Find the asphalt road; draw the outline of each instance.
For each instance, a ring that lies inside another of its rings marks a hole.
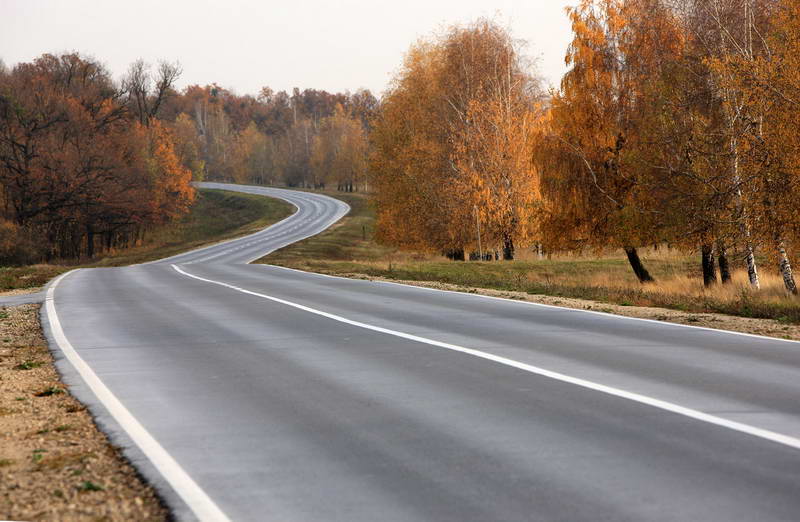
[[[798,520],[800,505],[800,344],[763,338],[386,283],[342,279],[247,263],[265,253],[324,229],[348,211],[345,205],[324,196],[250,187],[226,187],[285,198],[300,208],[293,216],[258,234],[147,265],[74,271],[51,285],[43,319],[66,381],[146,477],[155,484],[179,519],[389,521],[600,520]]]
[[[25,304],[42,303],[45,298],[45,294],[42,290],[38,292],[35,292],[24,294],[8,296],[0,296],[0,306],[17,306]]]

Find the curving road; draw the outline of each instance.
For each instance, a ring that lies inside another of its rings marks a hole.
[[[179,519],[396,521],[537,520],[797,520],[800,505],[800,343],[393,284],[337,278],[248,263],[252,259],[325,229],[348,211],[345,204],[324,196],[283,190],[207,184],[212,187],[281,197],[299,207],[293,216],[257,234],[146,265],[73,271],[49,287],[43,320],[66,381],[146,477],[154,483]]]

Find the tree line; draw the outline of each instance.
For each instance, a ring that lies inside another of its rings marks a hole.
[[[150,229],[186,215],[196,197],[190,181],[203,179],[300,187],[333,187],[347,191],[366,189],[367,132],[378,101],[368,90],[334,94],[314,89],[274,92],[265,86],[257,96],[238,95],[215,84],[204,86],[192,85],[179,92],[174,85],[181,73],[179,65],[162,62],[154,68],[141,60],[134,62],[118,83],[99,61],[76,53],[57,55],[45,54],[29,63],[20,63],[10,69],[0,62],[0,193],[3,205],[0,215],[0,263],[9,264],[76,258],[139,244]]]
[[[179,73],[178,65],[163,64],[154,76],[141,64],[139,77],[128,76],[119,84],[115,83],[106,69],[96,61],[74,53],[59,56],[44,55],[29,63],[18,64],[12,69],[0,68],[0,193],[3,205],[0,217],[0,254],[5,262],[26,262],[94,255],[96,249],[109,249],[134,243],[148,227],[169,221],[185,213],[194,199],[190,172],[182,167],[175,153],[169,128],[155,117]]]
[[[800,115],[800,5],[794,0],[583,0],[568,10],[574,36],[565,57],[569,68],[558,89],[545,94],[525,59],[522,44],[497,25],[485,20],[457,27],[413,46],[383,100],[372,131],[371,173],[375,187],[380,239],[389,243],[444,252],[454,258],[485,257],[487,249],[513,259],[515,248],[539,244],[552,251],[623,248],[636,275],[643,283],[653,279],[637,253],[642,246],[665,244],[700,254],[705,285],[730,282],[732,262],[741,262],[754,289],[759,287],[758,259],[767,259],[781,271],[787,291],[797,293],[789,257],[799,244],[800,217],[795,208],[800,189],[800,138],[794,125]]]
[[[295,88],[291,94],[264,87],[257,96],[240,95],[214,84],[205,86],[190,86],[172,99],[166,117],[173,121],[183,164],[193,172],[195,179],[224,180],[241,183],[284,184],[291,187],[310,188],[334,187],[346,191],[362,190],[366,185],[367,137],[370,121],[379,102],[367,89],[352,93],[331,93],[321,90]]]

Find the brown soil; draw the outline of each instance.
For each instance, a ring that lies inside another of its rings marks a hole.
[[[776,320],[747,318],[714,313],[698,313],[684,312],[662,308],[650,307],[624,306],[582,299],[528,294],[524,292],[506,291],[462,286],[438,282],[398,280],[369,276],[362,274],[336,274],[343,277],[400,283],[417,286],[485,295],[538,303],[568,308],[590,310],[620,315],[675,323],[765,336],[800,341],[800,325],[782,323]]]
[[[132,467],[98,429],[83,406],[67,392],[55,369],[38,321],[38,304],[0,309],[0,519],[23,520],[167,520],[168,514],[151,488],[142,482]]]

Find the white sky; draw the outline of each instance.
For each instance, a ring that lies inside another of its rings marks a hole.
[[[99,58],[118,78],[137,57],[154,63],[159,60],[180,61],[184,71],[178,87],[215,82],[240,94],[257,94],[263,85],[277,90],[290,90],[294,87],[323,89],[332,92],[369,88],[377,95],[385,89],[411,43],[445,26],[486,16],[512,29],[513,37],[529,41],[528,54],[538,59],[540,74],[555,87],[565,70],[563,59],[570,37],[570,27],[563,8],[576,0],[345,0],[249,0],[132,0],[0,0],[0,58],[9,66],[22,61],[29,61],[45,52],[77,51]]]

